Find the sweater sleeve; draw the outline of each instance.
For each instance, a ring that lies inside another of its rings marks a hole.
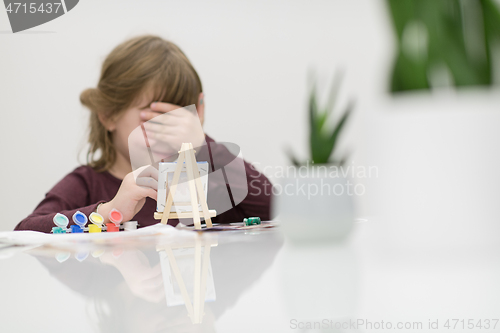
[[[89,202],[89,187],[85,175],[80,172],[77,169],[66,176],[49,191],[44,198],[30,215],[17,224],[14,230],[30,230],[50,233],[54,226],[53,219],[56,213],[60,213],[68,217],[70,222],[69,225],[75,225],[71,218],[75,212],[80,211],[88,216],[96,209],[97,205],[104,201],[93,203]]]

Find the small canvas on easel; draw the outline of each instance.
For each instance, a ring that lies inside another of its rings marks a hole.
[[[172,183],[174,174],[177,164],[176,162],[165,162],[163,163],[159,163],[158,188],[157,207],[157,212],[164,212],[165,205],[168,191],[170,190]],[[185,164],[183,164],[176,193],[175,194],[170,212],[191,212],[192,210],[191,201],[188,182],[188,178]],[[206,200],[208,192],[208,169],[209,167],[208,162],[197,162],[204,194]],[[202,209],[200,202],[198,205],[200,212]]]
[[[199,168],[195,156],[195,152],[191,143],[182,143],[181,149],[177,160],[174,173],[171,182],[168,182],[166,174],[164,182],[166,191],[168,186],[168,191],[166,194],[166,200],[163,208],[163,212],[158,211],[154,213],[154,219],[161,219],[161,224],[167,224],[169,219],[173,219],[192,218],[196,230],[201,230],[201,218],[203,218],[207,228],[212,228],[212,224],[211,217],[216,217],[216,210],[208,210],[207,199],[207,189],[203,187]],[[187,176],[187,182],[182,182],[188,185],[191,207],[191,211],[181,211],[176,208],[172,212],[172,206],[176,196],[177,188],[183,183],[179,183],[180,178],[183,168]]]

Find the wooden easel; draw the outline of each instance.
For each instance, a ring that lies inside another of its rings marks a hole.
[[[193,218],[195,229],[201,230],[200,214],[202,215],[205,221],[207,228],[212,228],[212,223],[211,218],[216,216],[216,210],[209,210],[207,204],[202,184],[200,179],[200,175],[193,148],[192,143],[182,143],[173,177],[167,197],[163,213],[159,212],[154,212],[154,219],[161,219],[161,224],[167,224],[169,218]],[[188,183],[191,200],[192,212],[170,212],[183,166],[184,162],[186,165],[186,171],[188,179]],[[198,204],[201,204],[202,211],[199,211]]]
[[[211,247],[218,245],[217,239],[210,237],[206,238],[202,241],[200,237],[196,237],[195,244],[173,244],[157,245],[156,251],[165,251],[167,255],[173,274],[177,282],[189,316],[193,324],[201,323],[204,315],[204,307],[207,288],[207,281],[210,258],[210,253]],[[186,285],[180,271],[174,254],[172,250],[182,248],[194,248],[194,279],[193,302],[191,302]],[[203,259],[202,256],[201,251],[202,245],[204,248]]]

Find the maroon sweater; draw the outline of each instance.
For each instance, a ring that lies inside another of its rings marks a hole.
[[[80,166],[66,176],[50,190],[33,212],[16,226],[14,230],[34,230],[48,233],[55,225],[52,220],[56,212],[66,215],[70,221],[70,225],[74,224],[71,216],[78,210],[89,216],[91,212],[95,211],[99,203],[107,202],[114,198],[121,184],[121,180],[115,177],[108,172],[97,172],[89,166]],[[240,203],[236,204],[232,201],[232,208],[212,219],[214,223],[220,223],[241,222],[244,217],[259,216],[263,220],[270,220],[271,185],[268,179],[248,163],[244,162],[246,177],[245,184],[238,184],[238,186],[248,186],[248,195]],[[234,154],[230,153],[223,145],[215,143],[213,139],[206,136],[207,143],[212,147],[210,156],[197,156],[198,161],[209,161],[210,171],[219,169],[216,162],[226,163],[234,158]],[[156,201],[147,197],[143,208],[131,219],[138,222],[141,227],[148,226],[160,222],[153,218],[156,207]],[[210,196],[219,197],[218,191],[231,185],[223,184],[211,184],[209,174],[209,183],[208,202],[210,210]],[[176,225],[179,220],[169,220],[169,224]],[[183,222],[192,225],[192,220]]]

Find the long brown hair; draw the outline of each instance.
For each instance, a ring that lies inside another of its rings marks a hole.
[[[116,120],[127,108],[131,107],[144,92],[150,89],[154,94],[153,101],[159,101],[184,106],[197,104],[199,95],[202,91],[202,85],[198,75],[188,59],[176,45],[157,36],[147,35],[127,40],[112,50],[103,63],[100,77],[97,88],[90,88],[83,91],[80,96],[80,100],[83,105],[90,109],[90,131],[88,141],[90,145],[87,155],[87,163],[97,171],[105,171],[112,167],[116,159],[116,151],[112,141],[111,133],[104,126],[99,119],[99,115],[104,118]]]

